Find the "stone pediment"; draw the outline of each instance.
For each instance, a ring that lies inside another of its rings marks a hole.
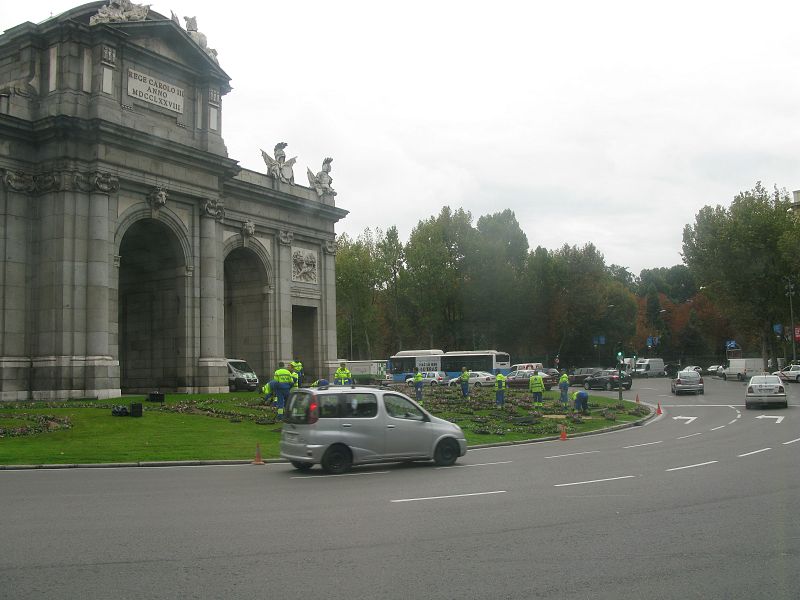
[[[147,11],[144,20],[116,21],[91,23],[101,9],[108,5],[107,1],[89,3],[70,10],[54,18],[58,22],[70,21],[85,24],[93,29],[108,28],[125,34],[126,43],[138,46],[165,58],[209,75],[224,82],[222,95],[230,91],[228,84],[230,78],[216,61],[213,50],[206,50],[192,38],[192,33],[188,32],[176,21],[152,10]],[[199,33],[204,43],[206,37]]]

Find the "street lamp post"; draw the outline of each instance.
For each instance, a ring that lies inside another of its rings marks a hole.
[[[793,310],[793,297],[795,293],[795,285],[793,281],[787,278],[786,281],[786,295],[789,299],[790,309],[790,318],[791,332],[790,332],[792,343],[792,351],[793,363],[797,361],[796,352],[795,329]]]

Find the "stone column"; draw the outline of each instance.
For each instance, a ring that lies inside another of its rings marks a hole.
[[[89,397],[105,398],[119,396],[120,392],[119,362],[110,355],[109,342],[109,331],[111,326],[109,296],[110,284],[110,260],[109,195],[120,189],[117,178],[106,173],[90,172],[76,178],[76,187],[88,193],[88,224],[86,230],[86,249],[85,356],[72,358],[78,365],[82,360],[85,394]]]
[[[280,231],[278,237],[277,274],[275,278],[277,287],[277,321],[275,325],[277,329],[277,353],[276,360],[285,362],[293,360],[293,334],[291,293],[292,277],[292,264],[291,247],[294,237],[293,233],[289,231]]]
[[[28,344],[28,317],[30,297],[25,279],[29,266],[29,207],[32,201],[31,194],[34,190],[34,177],[20,172],[6,171],[3,176],[0,194],[0,290],[0,349],[0,400],[28,400],[31,365]]]
[[[322,356],[322,365],[330,361],[335,361],[338,357],[336,321],[336,279],[335,272],[336,244],[335,240],[323,241],[323,249],[324,263],[322,271],[321,292],[321,314],[320,323],[321,335],[320,352]]]
[[[217,393],[227,391],[227,368],[224,358],[224,340],[220,335],[220,322],[224,328],[224,316],[219,291],[223,266],[221,260],[221,222],[224,217],[224,207],[221,201],[207,200],[203,203],[200,221],[200,256],[199,260],[200,290],[200,352],[197,383],[198,392]]]

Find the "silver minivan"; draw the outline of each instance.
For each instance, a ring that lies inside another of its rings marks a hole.
[[[288,399],[280,445],[281,456],[289,460],[296,469],[304,471],[319,463],[325,471],[332,474],[346,473],[354,464],[419,460],[433,460],[438,466],[449,466],[466,453],[467,445],[463,431],[457,425],[433,416],[404,394],[389,389],[366,387],[331,387],[314,389],[300,389],[293,391]]]

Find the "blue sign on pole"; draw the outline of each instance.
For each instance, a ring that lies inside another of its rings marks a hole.
[[[653,338],[652,336],[648,336],[647,339],[647,345],[648,347],[652,347],[653,345]]]
[[[593,339],[593,345],[596,346],[599,344],[599,338],[596,336],[594,336]]]
[[[774,333],[778,336],[781,336],[782,332],[783,332],[783,328],[782,324],[775,324],[773,325],[773,329]]]
[[[606,340],[605,336],[599,336],[599,344],[601,345],[605,345],[606,341]]]

